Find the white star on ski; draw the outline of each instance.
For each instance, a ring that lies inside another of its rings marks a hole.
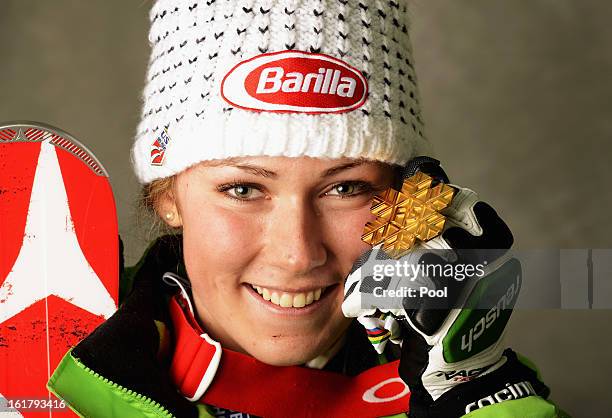
[[[115,312],[116,304],[90,265],[82,251],[78,242],[68,204],[67,196],[55,148],[49,141],[43,141],[34,178],[24,235],[23,245],[11,271],[0,288],[0,324],[38,301],[50,295],[54,295],[96,315],[103,315],[106,319]]]

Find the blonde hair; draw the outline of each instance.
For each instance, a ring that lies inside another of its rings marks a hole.
[[[166,194],[174,190],[176,176],[171,176],[166,178],[155,180],[142,186],[141,193],[138,205],[140,211],[150,218],[150,233],[155,235],[172,234],[180,233],[181,228],[175,228],[168,225],[161,217],[157,210],[160,199]]]

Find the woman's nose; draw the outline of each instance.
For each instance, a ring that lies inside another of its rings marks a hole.
[[[325,264],[327,260],[327,250],[323,242],[322,219],[317,210],[311,202],[295,198],[278,204],[275,209],[270,215],[269,227],[267,233],[267,244],[268,255],[272,264],[291,274],[307,274],[314,269]]]

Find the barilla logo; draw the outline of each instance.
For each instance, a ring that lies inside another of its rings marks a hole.
[[[165,129],[162,129],[159,133],[151,146],[151,150],[150,155],[151,160],[150,164],[153,166],[159,166],[163,165],[165,155],[168,145],[170,141],[170,137]]]
[[[227,102],[236,107],[254,111],[311,113],[309,114],[349,112],[362,106],[367,98],[368,88],[367,81],[360,71],[340,60],[327,55],[296,51],[282,51],[259,55],[248,60],[241,62],[230,70],[224,78],[221,87],[221,95]]]

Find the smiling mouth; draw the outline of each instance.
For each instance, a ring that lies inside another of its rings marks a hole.
[[[250,286],[265,300],[284,308],[302,308],[311,304],[320,299],[322,294],[324,294],[327,287],[325,287],[314,289],[308,292],[295,293],[291,292],[284,292],[250,284]]]

